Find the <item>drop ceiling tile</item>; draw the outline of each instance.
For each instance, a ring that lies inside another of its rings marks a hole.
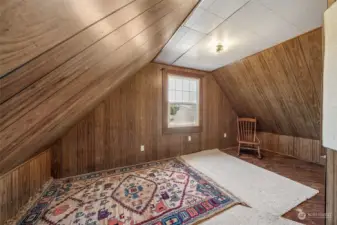
[[[156,60],[175,65],[192,68],[210,71],[226,65],[268,48],[320,26],[322,23],[323,12],[326,8],[326,2],[322,0],[213,0],[203,0],[185,24],[172,39],[165,47],[159,55]],[[216,45],[220,43],[229,48],[220,53],[216,53]]]
[[[207,9],[217,0],[201,0],[201,1],[198,6],[199,7],[204,8],[202,9]]]
[[[247,0],[216,0],[210,7],[209,5],[208,11],[217,15],[222,18],[226,19],[234,13],[245,4],[249,1]]]
[[[187,20],[183,26],[187,27],[191,27],[195,24],[200,20],[202,16],[205,11],[205,10],[199,7],[197,7],[188,18]]]
[[[200,41],[200,40],[206,35],[201,33],[182,26],[176,33],[163,49],[158,56],[155,61],[158,62],[167,64],[171,64],[183,54]]]
[[[246,22],[242,21],[242,18],[236,17],[232,17],[223,23],[209,35],[213,37],[213,43],[218,42],[228,46],[229,50],[236,48],[240,48],[240,46],[250,49],[255,49],[258,42],[260,43],[264,41],[263,39],[250,29]]]
[[[182,54],[178,49],[174,49],[175,48],[171,49],[163,49],[159,54],[154,61],[158,63],[161,63],[171,65],[175,60],[179,58]]]
[[[165,47],[168,46],[168,47],[171,46],[175,46],[177,42],[179,42],[186,34],[190,29],[187,28],[183,26],[181,26],[175,33],[171,38],[168,43],[167,43]]]
[[[212,71],[221,67],[225,65],[227,65],[233,62],[241,59],[241,55],[240,52],[234,52],[236,51],[232,52],[228,52],[228,54],[214,55],[201,55],[197,57],[191,54],[186,54],[184,55],[176,61],[173,65],[190,68],[193,68],[206,71]]]
[[[176,44],[179,42],[188,31],[188,28],[181,26],[176,32],[164,47],[158,55],[155,60],[155,62],[161,63],[170,64],[177,58],[179,57],[180,53],[177,49],[175,49]]]
[[[224,21],[224,19],[213,14],[201,8],[196,8],[185,24],[186,27],[193,29],[202,33],[207,34],[210,32],[220,24]]]
[[[184,36],[182,38],[177,44],[175,47],[182,50],[184,53],[200,41],[202,38],[206,36],[206,35],[197,31],[187,28],[188,30]]]
[[[179,66],[187,67],[190,68],[194,68],[204,70],[210,70],[212,69],[205,59],[212,55],[211,54],[208,44],[209,42],[210,44],[211,36],[207,36],[200,42],[192,48],[181,57],[174,63],[174,65]]]
[[[247,4],[228,20],[229,23],[234,23],[238,26],[242,27],[243,29],[247,29],[261,37],[261,39],[265,40],[266,44],[272,43],[274,45],[285,41],[301,34],[301,31],[278,15],[257,1],[253,0]]]
[[[230,44],[227,50],[220,53],[216,53],[216,47],[217,43],[222,41],[217,37],[219,36],[210,35],[205,38],[186,53],[175,62],[174,65],[200,69],[204,70],[211,71],[220,67],[228,64],[259,51],[259,49],[256,49],[256,41],[260,38],[251,32],[238,29],[235,34],[232,29],[229,33],[228,40],[235,41]]]
[[[320,26],[322,26],[323,22],[323,14],[327,7],[327,1],[323,0],[257,0],[286,20],[294,25],[301,30],[302,33],[309,31]]]

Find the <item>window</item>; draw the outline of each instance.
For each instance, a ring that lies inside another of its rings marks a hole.
[[[164,133],[185,132],[201,132],[201,106],[200,102],[201,90],[201,77],[197,75],[175,71],[168,70],[163,72],[163,127]]]

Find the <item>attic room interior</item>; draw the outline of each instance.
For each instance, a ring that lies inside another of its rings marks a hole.
[[[337,4],[334,0],[82,0],[1,0],[0,5],[0,224],[37,225],[183,225],[192,224],[215,225],[337,225]]]

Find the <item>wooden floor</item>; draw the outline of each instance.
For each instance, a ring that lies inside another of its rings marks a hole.
[[[325,210],[325,183],[324,181],[325,177],[325,167],[312,163],[310,163],[274,153],[265,151],[262,151],[263,155],[263,159],[261,160],[257,159],[256,155],[251,151],[243,151],[239,158],[243,160],[288,178],[313,188],[319,190],[318,194],[312,198],[304,202],[284,215],[283,217],[305,224],[312,225],[324,225],[325,218],[323,218]],[[307,214],[305,221],[298,218],[298,210],[300,209]],[[234,148],[233,150],[225,150],[225,152],[234,156],[237,156],[237,152]]]

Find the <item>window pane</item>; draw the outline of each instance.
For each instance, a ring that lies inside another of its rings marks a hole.
[[[195,92],[190,92],[189,95],[189,101],[192,103],[196,103],[197,98],[196,97],[197,93]]]
[[[176,90],[182,90],[182,79],[180,78],[181,79],[177,78],[175,79],[176,83],[175,81],[176,87],[175,86]]]
[[[173,90],[169,90],[169,102],[174,102],[175,100],[175,91]]]
[[[175,94],[175,101],[178,102],[183,102],[182,95],[182,91],[176,91]]]
[[[191,80],[190,83],[190,91],[196,91],[197,80]]]
[[[197,126],[199,125],[198,114],[198,109],[197,104],[187,104],[181,103],[179,104],[169,103],[169,111],[168,126],[171,127],[180,127]]]
[[[189,91],[189,82],[190,84],[189,80],[185,79],[183,81],[183,91]]]
[[[169,102],[168,109],[168,127],[192,127],[199,126],[199,79],[195,78],[188,77],[176,75],[169,75],[168,79],[168,98]]]
[[[183,101],[184,103],[188,103],[189,101],[189,92],[184,91],[183,94]]]
[[[169,84],[168,89],[170,90],[174,90],[175,88],[175,79],[174,78],[169,76]]]

